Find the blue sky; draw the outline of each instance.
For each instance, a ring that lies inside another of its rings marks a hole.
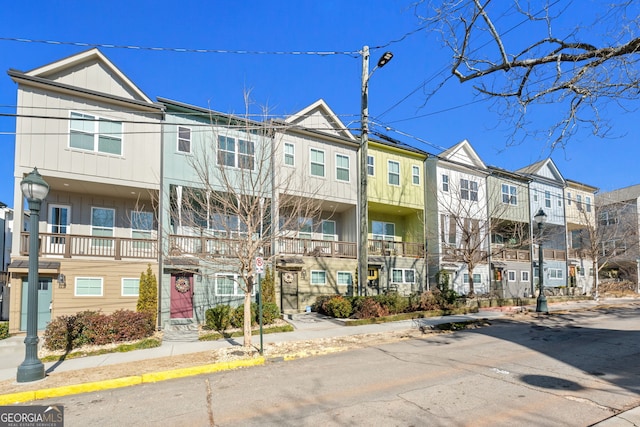
[[[355,130],[359,128],[361,72],[361,58],[356,54],[365,45],[372,47],[372,66],[385,50],[393,51],[395,58],[384,68],[376,71],[370,80],[369,107],[374,130],[383,131],[389,126],[388,135],[431,153],[437,153],[464,139],[468,139],[486,164],[514,170],[549,156],[546,141],[532,139],[516,146],[508,146],[509,129],[498,114],[492,111],[490,101],[479,101],[470,84],[462,85],[451,78],[428,103],[421,87],[425,80],[430,91],[446,77],[451,57],[433,32],[416,31],[421,24],[411,7],[412,0],[237,1],[111,1],[61,2],[36,0],[27,2],[6,2],[0,16],[0,201],[13,207],[13,166],[15,131],[16,86],[5,73],[10,68],[26,71],[87,49],[76,45],[12,41],[11,38],[106,45],[245,51],[253,53],[200,53],[165,50],[101,48],[104,54],[111,60],[151,98],[164,97],[224,112],[242,114],[245,110],[243,92],[251,89],[252,113],[259,113],[265,105],[272,116],[283,117],[323,98],[346,125]],[[635,112],[625,113],[609,104],[602,111],[615,127],[617,138],[603,140],[582,132],[569,142],[566,150],[555,150],[552,156],[564,177],[593,185],[605,191],[640,183],[638,171],[640,125]],[[577,21],[593,19],[591,7],[581,7],[570,16]],[[288,53],[297,52],[350,52],[354,54],[309,55]],[[554,115],[553,105],[544,113]]]

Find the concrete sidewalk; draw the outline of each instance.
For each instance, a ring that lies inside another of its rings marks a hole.
[[[45,367],[46,373],[71,371],[115,365],[138,361],[142,363],[150,359],[201,352],[241,345],[241,339],[193,342],[163,342],[160,347],[121,353],[114,353],[46,363]],[[269,334],[263,336],[264,345],[282,342],[310,340],[406,330],[417,326],[413,320],[356,326],[345,326],[344,322],[314,313],[301,313],[288,320],[294,328],[293,332]],[[24,337],[13,337],[0,341],[0,381],[15,379],[18,367],[25,358]],[[420,325],[436,325],[446,323],[482,319],[494,319],[502,317],[514,309],[502,308],[492,308],[475,313],[464,315],[444,316],[420,319]],[[597,301],[589,300],[549,304],[550,312],[590,309],[610,305],[627,304],[640,301],[633,298],[613,298]],[[626,412],[604,421],[598,425],[609,427],[640,425],[640,407]],[[83,388],[69,387],[69,392],[59,391],[57,395],[69,394],[83,392]],[[6,404],[12,400],[9,395],[3,395],[0,389],[0,404]],[[159,372],[154,378],[155,381],[163,379]],[[100,384],[95,383],[92,390],[100,389]],[[46,380],[42,380],[42,388],[47,389]],[[532,311],[535,307],[528,306],[521,308]],[[109,385],[103,388],[114,388],[112,380]],[[34,400],[24,396],[20,401]],[[254,337],[255,344],[258,337]]]

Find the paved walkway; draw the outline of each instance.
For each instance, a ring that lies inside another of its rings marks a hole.
[[[114,365],[163,357],[202,352],[241,344],[241,339],[237,341],[223,339],[215,341],[189,342],[163,342],[160,347],[123,353],[111,353],[102,355],[45,363],[45,371],[50,372],[62,372]],[[288,341],[310,340],[364,334],[405,330],[415,326],[412,320],[387,323],[345,327],[343,322],[313,313],[304,313],[294,316],[289,321],[295,328],[293,332],[269,334],[263,336],[265,346],[269,344]],[[24,337],[12,337],[0,341],[0,382],[16,378],[17,368],[24,359]],[[472,314],[436,317],[421,319],[421,325],[431,325],[477,319],[495,319],[503,316],[510,310],[489,309]],[[607,299],[556,303],[548,305],[550,311],[576,310],[594,308],[602,305],[625,304],[640,300],[629,298]],[[640,425],[640,406],[602,422],[599,426],[612,427]],[[0,405],[10,401],[10,395],[3,395],[0,389]],[[69,388],[69,394],[80,392],[76,389]],[[536,308],[529,306],[525,309],[533,310]],[[43,381],[43,389],[47,385]],[[30,399],[22,398],[22,402]]]

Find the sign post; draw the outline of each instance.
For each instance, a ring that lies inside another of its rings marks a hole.
[[[261,283],[261,276],[264,271],[264,261],[263,257],[259,256],[255,260],[255,269],[258,276],[258,313],[260,333],[260,355],[263,355],[263,311]]]

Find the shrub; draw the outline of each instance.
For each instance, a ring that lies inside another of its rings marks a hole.
[[[63,350],[68,351],[86,345],[101,345],[118,342],[135,340],[151,336],[155,330],[155,326],[151,319],[151,313],[138,313],[127,310],[119,310],[110,315],[106,315],[100,312],[92,311],[85,311],[69,316],[59,316],[48,324],[43,335],[45,347],[50,350]]]
[[[8,338],[10,336],[9,333],[9,326],[8,322],[0,322],[0,340]]]
[[[312,305],[312,310],[321,314],[325,314],[326,315],[328,314],[325,310],[324,306],[327,301],[334,297],[333,295],[323,295],[316,297],[315,301]]]
[[[323,309],[327,315],[338,318],[346,318],[350,316],[352,311],[352,307],[350,302],[342,296],[336,295],[327,300],[323,305]]]
[[[157,317],[158,293],[158,289],[156,277],[151,270],[151,265],[149,264],[146,271],[141,274],[139,285],[139,294],[136,307],[136,311],[142,313],[147,313],[151,316],[147,317],[154,327],[155,328]]]
[[[205,311],[205,328],[211,330],[215,330],[221,332],[225,331],[229,327],[231,323],[231,307],[228,305],[219,305],[209,309]]]
[[[240,305],[233,309],[231,313],[230,321],[231,325],[235,328],[243,328],[244,324],[244,305]],[[257,323],[257,318],[256,314],[257,310],[257,304],[253,303],[251,305],[251,324],[254,325]]]
[[[266,302],[268,303],[263,302],[263,307],[262,316],[263,324],[269,324],[273,323],[276,319],[280,318],[280,310],[276,303],[270,302]]]
[[[360,319],[365,319],[377,317],[385,316],[389,314],[389,310],[385,307],[380,304],[375,298],[369,297],[365,297],[359,301],[358,307],[354,311],[354,317]]]
[[[261,290],[263,301],[263,303],[266,307],[266,303],[276,303],[275,292],[275,279],[273,273],[269,267],[267,267],[264,276],[261,281]]]
[[[110,342],[117,342],[138,340],[152,335],[155,330],[154,314],[148,312],[146,313],[135,312],[128,310],[118,310],[109,316],[109,322]]]
[[[396,292],[391,292],[386,294],[380,295],[373,297],[379,304],[387,310],[389,314],[396,314],[405,312],[408,308],[409,304],[408,299],[400,295]]]

